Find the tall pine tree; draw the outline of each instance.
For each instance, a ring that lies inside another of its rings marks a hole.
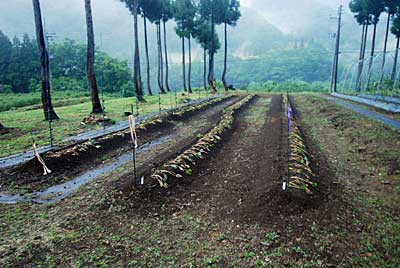
[[[95,44],[94,37],[93,20],[92,15],[91,0],[85,0],[86,25],[87,27],[87,65],[86,67],[88,84],[91,97],[92,107],[92,113],[102,113],[103,111],[98,92],[97,80],[96,80],[94,64],[95,64]]]
[[[175,19],[177,25],[175,29],[177,35],[181,38],[182,46],[182,75],[183,87],[184,91],[189,91],[186,83],[186,70],[185,47],[185,38],[187,38],[191,35],[190,30],[192,26],[193,20],[196,14],[196,10],[191,0],[175,0],[173,8],[174,19]]]
[[[32,0],[33,6],[35,23],[36,31],[36,35],[38,46],[40,53],[41,78],[42,84],[41,98],[42,100],[42,106],[44,114],[46,120],[52,120],[60,118],[55,112],[53,108],[51,99],[50,76],[50,67],[49,56],[44,33],[42,20],[41,9],[39,0]]]
[[[393,20],[392,26],[391,28],[391,32],[396,38],[396,48],[395,53],[394,62],[392,70],[391,79],[392,83],[394,83],[396,76],[398,60],[399,49],[400,39],[400,16],[398,15],[396,15]]]
[[[232,26],[232,27],[236,26],[237,22],[239,19],[241,15],[240,10],[240,4],[239,0],[225,0],[222,2],[223,6],[222,11],[220,14],[221,18],[220,19],[224,26],[224,65],[222,77],[222,81],[224,86],[225,91],[228,91],[228,84],[226,80],[227,68],[228,45],[228,39],[227,26]]]
[[[134,65],[134,72],[133,76],[134,82],[135,94],[138,100],[143,102],[145,101],[143,91],[141,73],[140,55],[139,42],[138,18],[139,12],[140,11],[139,4],[139,0],[120,0],[120,1],[124,2],[129,9],[133,16],[134,24]]]
[[[399,8],[400,4],[400,0],[384,0],[384,5],[385,11],[387,14],[386,30],[385,34],[382,61],[381,72],[380,83],[379,83],[381,86],[384,76],[384,70],[386,62],[387,45],[390,28],[390,23],[394,15],[395,15]]]

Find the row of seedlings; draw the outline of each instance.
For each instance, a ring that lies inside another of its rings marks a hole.
[[[221,140],[221,136],[229,129],[232,127],[234,120],[235,113],[242,107],[250,101],[255,96],[248,96],[233,105],[225,109],[219,123],[209,132],[199,139],[196,143],[173,160],[165,164],[151,175],[151,178],[157,180],[162,188],[167,188],[171,178],[175,178],[178,179],[183,178],[183,175],[191,175],[193,168],[198,160],[202,159],[216,147]]]
[[[180,109],[176,110],[173,112],[173,116],[180,117],[188,113],[194,112],[205,108],[209,106],[223,101],[224,100],[232,97],[232,95],[226,95],[216,98],[214,98],[206,102],[203,102],[193,106],[187,106]]]
[[[310,163],[310,158],[303,138],[302,137],[300,130],[295,119],[293,115],[293,111],[287,96],[285,96],[284,101],[287,113],[288,131],[289,132],[288,143],[289,150],[288,151],[289,155],[288,172],[288,187],[305,193],[308,195],[312,195],[318,184],[312,180],[315,176],[311,168]]]
[[[63,155],[68,154],[77,155],[88,150],[93,147],[100,149],[102,141],[111,139],[127,135],[129,133],[129,129],[126,130],[121,132],[112,133],[102,137],[98,139],[91,139],[85,142],[74,145],[72,147],[68,147],[64,150],[59,150],[54,153],[53,152],[54,156],[60,157]],[[182,117],[188,113],[197,111],[205,108],[213,104],[220,102],[229,97],[230,96],[221,96],[223,97],[214,98],[196,105],[184,107],[177,109],[174,113],[175,116]],[[144,131],[150,128],[164,123],[168,118],[171,114],[168,112],[162,112],[156,116],[143,120],[138,126],[137,130]]]
[[[214,98],[204,102],[202,102],[196,105],[192,105],[179,108],[174,110],[172,113],[168,111],[165,111],[161,113],[154,117],[147,119],[140,123],[138,129],[143,130],[145,130],[150,127],[153,126],[160,124],[166,121],[170,118],[171,115],[175,117],[182,117],[187,114],[199,111],[203,109],[216,103],[222,102],[224,100],[230,97],[231,96],[221,96],[223,97]]]

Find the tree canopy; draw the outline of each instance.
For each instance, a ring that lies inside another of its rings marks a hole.
[[[391,29],[391,33],[397,37],[398,38],[400,38],[400,17],[398,16],[396,16],[393,20]]]
[[[182,38],[183,37],[188,38],[192,33],[194,29],[195,24],[194,19],[196,15],[196,7],[192,1],[193,0],[176,0],[174,1],[173,10],[173,15],[175,20],[177,24],[175,30],[178,36]]]

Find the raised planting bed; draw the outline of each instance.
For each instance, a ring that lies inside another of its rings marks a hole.
[[[202,159],[216,147],[222,139],[222,135],[226,133],[227,130],[231,129],[234,121],[234,117],[237,111],[239,110],[252,100],[255,96],[250,95],[224,110],[223,114],[219,123],[206,134],[197,141],[197,142],[174,159],[166,163],[152,173],[150,177],[159,182],[159,186],[167,189],[172,179],[180,179],[184,177],[184,175],[191,175],[196,162]]]
[[[297,196],[304,197],[304,195],[312,195],[318,185],[314,180],[315,175],[311,168],[310,157],[304,139],[296,121],[296,119],[293,115],[293,109],[289,101],[287,95],[284,98],[284,106],[287,113],[288,132],[288,165],[287,180],[283,184],[283,189]]]
[[[186,106],[176,110],[163,112],[154,117],[143,121],[140,125],[139,123],[138,129],[146,130],[147,129],[158,124],[160,124],[168,120],[178,120],[190,117],[193,114],[208,108],[213,105],[215,105],[233,97],[232,95],[226,95],[218,98],[212,99],[206,102],[203,102],[193,106]]]

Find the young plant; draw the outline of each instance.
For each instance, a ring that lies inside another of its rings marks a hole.
[[[317,183],[313,181],[314,175],[310,165],[309,156],[304,140],[302,137],[300,130],[295,119],[292,115],[292,113],[287,113],[289,136],[288,140],[289,144],[289,150],[288,180],[288,188],[296,189],[304,192],[307,194],[312,195],[314,190],[317,186]],[[287,111],[292,111],[292,107],[291,107],[289,102],[287,96],[285,96],[284,101],[284,105]]]

